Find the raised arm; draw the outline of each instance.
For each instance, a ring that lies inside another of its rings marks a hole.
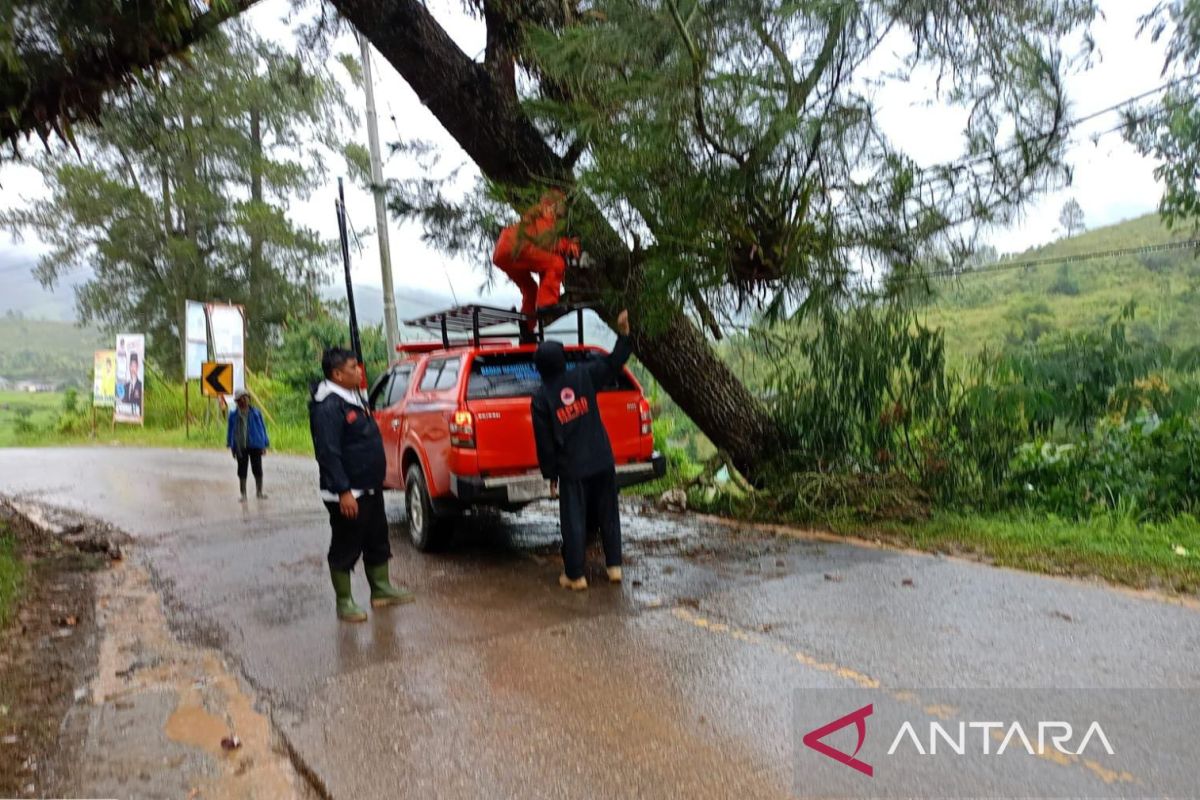
[[[617,377],[632,353],[632,344],[629,338],[630,329],[627,311],[623,310],[618,316],[617,323],[617,329],[618,337],[612,350],[608,355],[585,366],[589,376],[597,389],[609,383]]]

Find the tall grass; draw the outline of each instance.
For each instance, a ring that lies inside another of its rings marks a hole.
[[[24,578],[24,570],[16,550],[15,540],[4,523],[0,521],[0,631],[5,627],[15,606],[15,601],[19,595]]]

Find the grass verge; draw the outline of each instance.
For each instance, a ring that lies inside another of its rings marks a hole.
[[[1189,594],[1200,594],[1200,521],[1186,514],[1162,523],[1140,523],[1113,515],[1084,520],[1069,520],[1050,515],[1021,512],[987,515],[939,511],[926,521],[902,523],[876,523],[867,528],[844,525],[834,526],[834,532],[872,536],[916,549],[974,556],[994,564],[1055,575],[1092,576],[1136,588],[1153,588]]]
[[[223,423],[216,425],[193,425],[190,432],[182,428],[163,428],[120,424],[113,426],[107,420],[99,424],[94,439],[90,433],[64,433],[49,429],[40,429],[14,437],[4,445],[24,447],[55,447],[97,444],[192,449],[223,449],[225,445],[225,428]],[[311,435],[307,424],[268,426],[272,452],[301,455],[312,455]]]
[[[0,630],[6,626],[13,611],[25,576],[23,565],[18,555],[15,539],[6,524],[0,521]]]

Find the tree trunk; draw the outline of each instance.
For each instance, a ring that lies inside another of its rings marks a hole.
[[[521,110],[515,98],[493,72],[469,59],[457,46],[419,0],[334,0],[334,5],[382,53],[488,178],[509,186],[572,184],[571,168],[553,150]],[[597,209],[581,197],[573,204],[572,213],[581,217],[594,237],[586,243],[589,254],[601,262],[585,273],[569,274],[570,288],[601,298],[600,315],[611,325],[621,307],[628,307],[635,326],[634,342],[636,354],[674,400],[745,475],[753,480],[777,443],[776,431],[765,408],[743,385],[677,305],[652,330],[637,326],[639,318],[663,318],[662,308],[650,309],[640,287],[638,269],[632,254]]]
[[[250,172],[251,206],[255,214],[260,209],[263,201],[262,148],[261,115],[256,107],[251,109],[250,122],[251,153]],[[255,297],[260,289],[259,283],[261,272],[263,253],[263,238],[258,225],[252,222],[249,233],[248,298]]]
[[[266,310],[270,301],[261,283],[265,272],[263,261],[264,244],[259,215],[263,207],[263,147],[261,113],[257,107],[252,107],[250,114],[250,135],[251,157],[250,164],[251,218],[248,232],[249,244],[249,257],[247,271],[246,311],[249,318],[254,320],[253,335],[248,337],[254,351],[253,365],[256,370],[263,362],[262,354],[265,349],[264,335],[267,328]]]

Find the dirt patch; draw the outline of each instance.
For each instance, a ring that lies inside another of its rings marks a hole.
[[[178,640],[168,627],[161,599],[135,547],[124,537],[122,546],[108,546],[105,526],[61,519],[20,505],[8,509],[9,524],[19,531],[22,550],[35,566],[10,633],[21,647],[3,653],[0,681],[0,729],[9,744],[0,744],[0,797],[45,796],[227,798],[301,798],[314,796],[284,752],[269,721],[217,651]]]
[[[24,581],[8,626],[0,634],[4,646],[0,651],[0,797],[46,796],[55,782],[56,762],[72,758],[70,743],[59,743],[59,724],[95,671],[98,645],[95,625],[93,573],[107,567],[107,555],[82,552],[76,546],[43,532],[0,504],[0,528],[14,539],[18,556],[24,567]]]

